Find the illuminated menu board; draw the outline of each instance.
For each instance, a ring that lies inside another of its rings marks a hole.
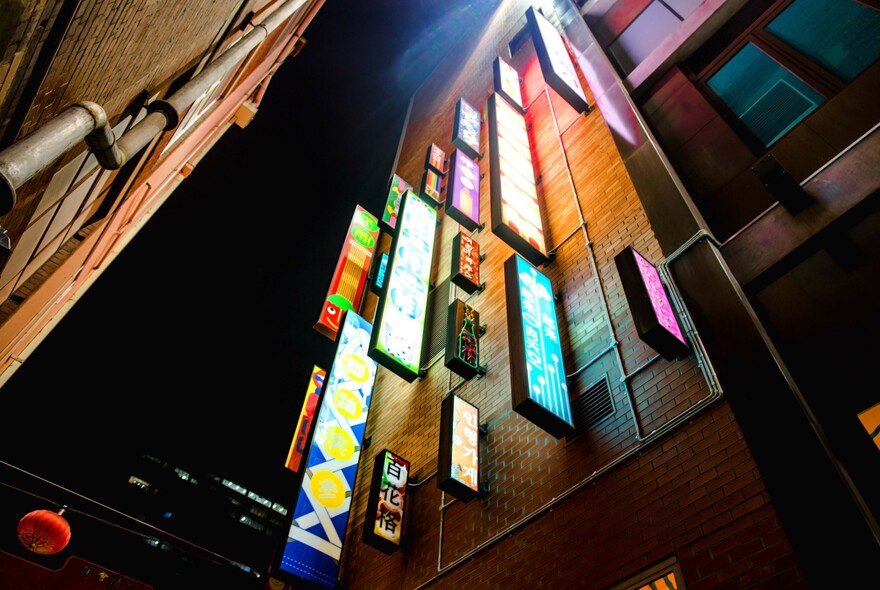
[[[393,237],[384,293],[377,306],[375,326],[370,344],[369,354],[371,358],[407,381],[412,382],[419,374],[425,320],[437,220],[437,210],[412,191],[408,191],[402,199],[397,231]]]
[[[556,28],[542,13],[531,7],[526,12],[527,20],[530,24],[533,41],[543,76],[547,84],[561,96],[573,108],[580,113],[589,112],[590,108],[588,104],[576,70],[564,41]]]
[[[504,264],[512,406],[515,411],[556,438],[561,438],[572,433],[574,429],[552,287],[550,279],[518,255],[514,254]]]
[[[299,470],[300,463],[313,423],[315,410],[319,401],[326,373],[323,369],[314,365],[298,421],[293,441],[289,450],[285,465],[289,469],[295,472]]]
[[[638,335],[647,344],[668,360],[674,360],[690,350],[656,267],[629,245],[615,257],[615,261]]]
[[[314,432],[305,457],[305,468],[287,541],[272,574],[280,580],[305,581],[326,589],[335,588],[349,516],[352,491],[354,487],[377,366],[367,355],[372,326],[355,312],[348,312],[345,316],[331,368],[325,381],[324,398],[319,409]]]
[[[379,452],[375,458],[373,472],[362,537],[366,544],[387,554],[392,554],[400,548],[404,527],[406,491],[410,462],[386,449]]]
[[[480,471],[479,448],[479,409],[465,401],[455,394],[451,393],[442,401],[438,462],[437,487],[465,503],[479,496]]]
[[[548,260],[540,203],[536,187],[528,134],[524,117],[504,100],[493,94],[489,99],[490,181],[491,214],[492,232],[534,265],[544,265]]]
[[[388,187],[386,202],[381,219],[382,224],[391,232],[395,229],[397,220],[400,203],[403,194],[409,190],[414,190],[412,186],[396,174],[393,174]]]
[[[500,95],[513,107],[521,112],[523,111],[520,81],[518,73],[509,63],[499,56],[493,64],[493,78],[495,91]]]
[[[446,154],[438,145],[431,143],[427,150],[426,157],[425,168],[433,170],[437,174],[444,177],[446,173]]]
[[[480,171],[479,166],[475,161],[460,150],[455,150],[451,156],[450,165],[450,174],[451,178],[448,185],[445,209],[448,216],[472,232],[480,226]]]
[[[480,251],[479,244],[471,237],[460,232],[453,239],[451,253],[451,269],[450,278],[451,282],[469,294],[475,293],[480,287]]]
[[[481,117],[479,111],[464,99],[460,98],[456,105],[454,120],[453,136],[452,141],[453,145],[464,152],[470,157],[474,159],[478,159],[482,156],[479,149],[480,141],[480,135]]]
[[[348,310],[359,311],[362,297],[379,233],[378,219],[358,204],[353,216],[318,322],[314,326],[315,330],[329,338],[335,340],[344,315]]]
[[[479,373],[479,339],[480,325],[479,312],[471,306],[458,298],[449,305],[447,317],[445,359],[445,366],[449,369],[465,379],[470,379]]]

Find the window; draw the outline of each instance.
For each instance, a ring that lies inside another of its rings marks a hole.
[[[712,95],[726,108],[727,112],[763,148],[768,148],[878,59],[880,55],[880,11],[864,0],[780,0],[750,25],[736,43],[725,48],[718,57],[701,72],[700,78]]]

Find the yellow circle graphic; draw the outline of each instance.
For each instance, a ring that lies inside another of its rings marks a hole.
[[[336,393],[334,403],[338,412],[350,420],[357,419],[362,413],[362,404],[359,396],[348,389],[339,388]]]
[[[327,508],[333,509],[338,508],[342,505],[345,499],[345,487],[343,481],[335,473],[326,470],[322,470],[314,473],[311,478],[310,483],[310,489],[315,500]]]
[[[337,426],[332,426],[326,429],[322,447],[325,453],[337,459],[344,461],[351,459],[354,452],[354,442],[348,433],[343,429]]]
[[[366,362],[361,358],[352,354],[348,354],[341,358],[341,361],[343,369],[348,377],[352,380],[360,383],[364,382],[369,378],[370,374],[369,368]]]

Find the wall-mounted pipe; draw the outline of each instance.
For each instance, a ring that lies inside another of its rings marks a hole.
[[[261,23],[256,26],[167,100],[156,100],[146,107],[149,114],[117,141],[114,136],[103,107],[93,102],[83,101],[72,105],[27,136],[0,151],[0,215],[4,215],[13,209],[16,198],[16,190],[84,139],[104,169],[119,169],[135,154],[145,147],[161,132],[176,127],[181,113],[190,106],[212,85],[226,74],[234,65],[305,4],[307,0],[287,0]],[[295,34],[300,35],[325,0],[317,0]]]

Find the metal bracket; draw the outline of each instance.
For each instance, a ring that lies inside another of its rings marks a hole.
[[[485,439],[488,434],[488,423],[486,422],[487,423],[483,423],[478,426],[478,438],[481,439]]]
[[[371,436],[368,436],[363,438],[362,447],[364,450],[370,447],[371,443]]]
[[[488,370],[487,365],[481,365],[477,367],[477,371],[476,376],[478,380],[483,378],[487,373]]]
[[[424,380],[427,375],[427,370],[425,369],[420,369],[418,372],[418,380],[420,381]]]
[[[479,328],[479,332],[478,336],[481,337],[486,333],[487,329],[487,324],[482,324]]]
[[[480,482],[479,487],[479,494],[482,498],[490,493],[490,487],[488,479],[487,479]]]
[[[484,282],[482,282],[476,291],[477,293],[481,292],[485,289],[486,283]]]

